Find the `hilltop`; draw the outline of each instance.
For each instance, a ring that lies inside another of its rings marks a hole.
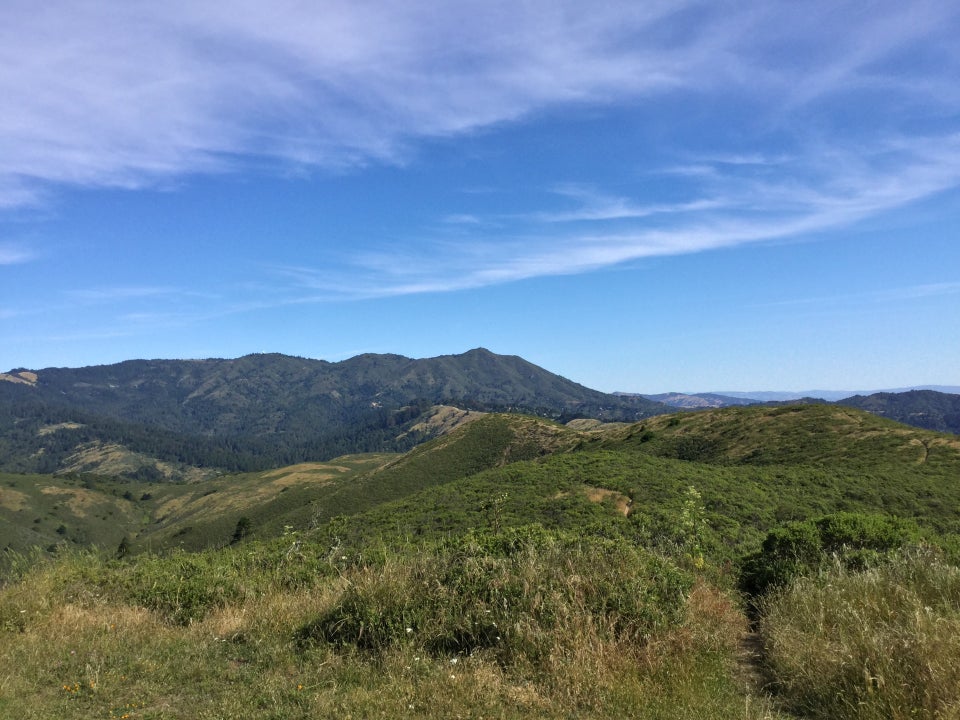
[[[714,393],[687,394],[683,393],[666,393],[655,395],[642,395],[642,397],[677,408],[695,410],[699,409],[758,404],[780,405],[801,402],[830,402],[860,409],[910,425],[921,428],[960,434],[960,395],[955,386],[937,386],[933,388],[914,388],[901,390],[854,393],[842,391],[808,391],[804,393],[768,392],[720,394]]]

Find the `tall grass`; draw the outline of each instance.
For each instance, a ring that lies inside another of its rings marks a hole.
[[[381,567],[365,568],[356,574],[336,605],[299,632],[304,641],[318,640],[378,652],[394,646],[413,645],[437,657],[483,652],[505,666],[520,661],[538,664],[582,646],[598,646],[605,642],[620,643],[624,649],[641,646],[650,635],[676,625],[682,617],[691,578],[672,564],[636,548],[606,540],[559,537],[540,531],[527,539],[522,532],[496,549],[473,538],[434,550],[395,559]]]
[[[734,602],[723,592],[647,552],[597,539],[553,536],[540,530],[398,549],[384,548],[374,557],[315,556],[320,550],[304,547],[297,556],[258,544],[195,556],[139,557],[123,563],[87,555],[65,556],[32,569],[0,591],[0,717],[86,719],[371,717],[602,718],[764,718],[773,716],[768,703],[745,691],[736,674],[735,649],[744,621]]]
[[[801,578],[763,601],[761,626],[769,664],[781,696],[796,710],[809,717],[838,719],[960,718],[960,569],[944,562],[938,554],[924,547],[904,551],[885,564],[859,572],[839,565],[816,577]]]

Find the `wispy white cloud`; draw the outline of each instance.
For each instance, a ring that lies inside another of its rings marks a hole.
[[[894,297],[905,299],[912,299],[960,294],[960,282],[945,282],[941,283],[930,283],[903,288],[897,290],[891,291]]]
[[[257,162],[329,167],[405,160],[417,138],[450,136],[517,119],[558,104],[632,101],[666,91],[705,94],[767,95],[766,111],[809,105],[854,86],[896,91],[900,99],[956,108],[957,11],[951,2],[875,3],[868,12],[853,2],[775,3],[757,6],[723,2],[709,6],[689,1],[582,3],[577,0],[516,3],[505,0],[463,0],[456,3],[331,1],[313,5],[296,0],[213,2],[178,0],[165,3],[52,0],[40,11],[28,0],[6,0],[0,12],[0,207],[29,203],[57,185],[138,188],[192,173],[222,172]],[[912,73],[894,64],[898,53],[921,51],[936,61],[939,72]]]
[[[664,208],[632,206],[630,201],[576,188],[564,188],[565,194],[585,202],[583,210],[534,216],[527,234],[495,239],[480,236],[470,241],[439,239],[430,244],[354,254],[348,270],[317,272],[305,267],[286,273],[291,283],[314,292],[346,297],[374,297],[466,289],[536,277],[579,273],[652,257],[694,253],[747,244],[810,236],[844,226],[960,186],[960,135],[929,138],[895,138],[876,145],[871,152],[820,148],[821,152],[794,162],[787,173],[770,178],[765,175],[726,174],[719,168],[714,180],[727,194],[722,202],[711,196]],[[574,232],[558,232],[556,226],[560,220],[581,221]],[[647,217],[661,212],[668,220],[649,225]],[[628,221],[611,230],[606,221],[615,218]]]
[[[862,3],[838,1],[703,4],[688,0],[586,4],[579,0],[465,0],[449,3],[332,0],[325,3],[175,0],[166,3],[51,0],[41,12],[28,0],[6,0],[0,7],[0,210],[40,202],[61,187],[152,187],[198,173],[223,173],[246,169],[341,168],[408,161],[420,140],[469,134],[570,104],[606,107],[682,98],[701,111],[731,97],[742,103],[760,137],[727,149],[696,142],[665,149],[663,166],[645,171],[671,174],[682,187],[671,201],[650,201],[639,191],[588,184],[555,186],[551,203],[497,214],[488,208],[443,216],[432,238],[359,249],[324,268],[269,268],[270,277],[280,280],[255,302],[219,302],[217,313],[284,304],[464,289],[540,276],[583,272],[635,260],[796,237],[836,228],[960,186],[960,83],[960,8],[947,0]],[[176,296],[183,291],[170,287],[118,287],[78,291],[73,298],[90,304]],[[26,262],[34,255],[22,247],[0,244],[0,266]],[[788,143],[766,142],[764,132]],[[557,192],[569,205],[557,208]]]
[[[86,303],[109,303],[142,299],[152,299],[160,297],[173,298],[211,298],[211,295],[173,286],[114,286],[108,287],[87,288],[67,291],[66,294],[70,300]]]
[[[444,216],[441,220],[444,223],[452,225],[460,225],[475,226],[484,224],[484,221],[478,215],[462,213],[463,214],[452,214]]]
[[[818,141],[797,155],[713,155],[696,159],[706,169],[684,202],[648,204],[620,195],[610,195],[590,185],[567,184],[555,187],[551,192],[575,202],[573,210],[532,212],[524,217],[523,232],[504,238],[477,233],[472,240],[440,238],[418,251],[417,245],[354,254],[349,285],[325,284],[323,276],[311,276],[309,287],[360,297],[465,289],[541,276],[581,273],[651,257],[694,253],[747,244],[805,237],[844,226],[960,186],[960,134],[928,137],[895,136],[843,149]],[[562,223],[576,224],[575,229],[557,230]]]
[[[692,200],[688,202],[672,203],[644,204],[624,197],[607,195],[593,188],[577,185],[567,185],[556,188],[556,193],[576,201],[580,207],[572,210],[534,213],[530,218],[537,221],[551,223],[637,219],[658,215],[666,215],[698,212],[727,207],[730,201],[717,198],[705,198]]]
[[[424,3],[328,2],[312,6],[289,0],[264,5],[250,1],[153,3],[135,0],[120,6],[105,0],[80,3],[54,0],[41,11],[25,0],[10,0],[0,8],[0,181],[6,205],[31,200],[47,183],[136,188],[182,174],[222,171],[257,157],[295,164],[334,166],[403,159],[409,139],[456,134],[517,117],[549,103],[594,100],[677,82],[674,66],[681,52],[651,53],[626,41],[675,8],[673,4],[654,4],[644,11],[615,5],[586,12],[574,5],[538,2],[518,6],[504,2]]]
[[[0,242],[0,266],[21,264],[35,259],[36,253],[30,249],[15,243],[4,243]]]
[[[844,306],[868,306],[872,308],[879,302],[896,303],[927,298],[934,298],[952,295],[960,295],[960,282],[951,282],[929,283],[893,288],[878,291],[795,298],[762,304],[763,307],[828,308],[832,310]]]

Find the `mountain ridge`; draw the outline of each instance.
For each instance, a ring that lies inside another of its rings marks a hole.
[[[405,450],[431,436],[433,426],[419,424],[425,414],[437,405],[454,405],[464,410],[521,412],[564,421],[579,417],[632,422],[671,408],[642,398],[623,398],[592,390],[512,355],[499,355],[478,347],[462,354],[415,359],[393,354],[365,354],[336,363],[278,354],[253,354],[234,359],[173,360],[131,360],[110,365],[11,371],[7,376],[33,382],[0,381],[0,469],[18,472],[54,472],[64,470],[81,447],[94,443],[118,445],[161,461],[232,470],[257,470],[358,452]],[[159,465],[143,472],[155,475]]]

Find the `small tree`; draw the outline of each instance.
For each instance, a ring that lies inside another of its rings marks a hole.
[[[243,540],[249,535],[252,525],[250,518],[246,516],[243,516],[238,519],[232,538],[231,543],[237,543]]]
[[[509,497],[508,493],[504,492],[492,498],[487,499],[482,502],[480,507],[493,531],[499,533],[502,528],[502,511]]]
[[[129,540],[127,536],[123,536],[119,544],[117,549],[116,554],[117,559],[121,559],[125,557],[129,554],[130,550],[130,544]]]

